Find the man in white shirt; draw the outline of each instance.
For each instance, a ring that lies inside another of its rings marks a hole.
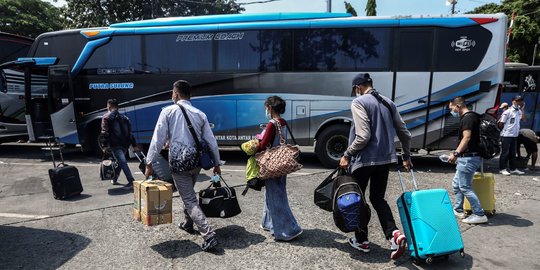
[[[203,112],[192,106],[190,101],[191,95],[191,85],[186,81],[180,80],[173,83],[172,100],[175,104],[167,107],[162,110],[158,119],[147,155],[145,176],[148,177],[153,173],[152,163],[165,145],[168,144],[169,148],[169,164],[178,164],[179,156],[184,156],[191,151],[196,151],[196,144],[180,106],[184,108],[190,120],[199,141],[204,141],[210,148],[213,160],[215,174],[221,174],[220,165],[220,157],[217,142],[211,130],[207,117]],[[196,225],[200,234],[202,235],[205,241],[202,245],[203,251],[208,251],[214,248],[218,243],[215,233],[210,226],[206,217],[202,211],[198,203],[196,194],[194,190],[194,186],[201,169],[197,159],[195,168],[186,169],[177,169],[171,168],[173,178],[176,187],[184,204],[185,221],[179,225],[181,229],[191,234],[195,234],[194,225]]]
[[[519,95],[512,98],[512,106],[503,112],[498,123],[501,130],[501,139],[502,149],[499,160],[500,173],[504,175],[509,175],[512,173],[520,175],[525,173],[513,167],[513,162],[516,157],[516,146],[520,128],[520,122],[523,118],[522,108],[524,105],[523,98]]]

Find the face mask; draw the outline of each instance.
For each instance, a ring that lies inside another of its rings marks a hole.
[[[454,117],[459,117],[459,113],[458,112],[450,111],[451,115]]]
[[[271,114],[269,113],[268,109],[265,109],[265,115],[267,119],[270,119],[271,118]]]

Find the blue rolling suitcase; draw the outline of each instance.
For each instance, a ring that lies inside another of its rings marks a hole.
[[[448,255],[458,252],[464,258],[464,246],[456,218],[454,216],[451,202],[448,192],[444,189],[440,189],[418,190],[413,172],[411,169],[411,175],[414,186],[414,191],[407,191],[400,171],[398,173],[404,193],[397,199],[397,203],[404,232],[407,238],[408,248],[411,257],[416,264],[425,261],[429,264],[438,258],[448,259]]]

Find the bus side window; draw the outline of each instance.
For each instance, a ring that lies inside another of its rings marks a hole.
[[[432,30],[420,29],[402,29],[399,34],[399,52],[398,71],[415,71],[426,72],[430,71],[431,67],[433,48],[433,34]]]

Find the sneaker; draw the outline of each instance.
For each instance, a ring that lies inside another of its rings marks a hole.
[[[125,185],[123,187],[124,190],[133,190],[133,184],[134,183],[130,182]]]
[[[183,223],[178,224],[178,227],[182,230],[188,233],[188,234],[192,234],[193,235],[197,233],[194,228],[193,226],[185,226],[185,225],[184,221]]]
[[[116,185],[118,183],[117,180],[112,180],[110,181],[112,185]]]
[[[501,174],[507,176],[512,174],[508,171],[508,170],[504,169],[500,171]]]
[[[282,241],[290,241],[296,238],[302,234],[303,232],[303,230],[300,230],[298,233],[292,236],[285,238],[281,239],[277,239],[277,240]],[[272,234],[273,236],[273,233]]]
[[[218,245],[218,241],[216,236],[214,236],[206,240],[205,241],[202,245],[201,247],[203,251],[209,251],[216,247]]]
[[[393,236],[390,240],[392,253],[391,254],[391,258],[392,260],[396,260],[400,257],[402,256],[406,249],[407,240],[405,236],[399,230],[395,230],[392,234]]]
[[[370,242],[368,241],[363,241],[362,243],[358,243],[356,237],[350,237],[348,241],[351,247],[363,252],[366,253],[370,252],[370,248],[369,246]]]
[[[522,175],[525,174],[524,172],[517,169],[515,169],[509,172],[512,174]]]
[[[488,221],[488,219],[486,215],[479,216],[474,214],[466,218],[461,221],[468,224],[478,224],[487,223]]]
[[[454,212],[454,214],[457,218],[462,219],[466,218],[467,214],[464,212],[459,212],[455,210],[453,210]]]

